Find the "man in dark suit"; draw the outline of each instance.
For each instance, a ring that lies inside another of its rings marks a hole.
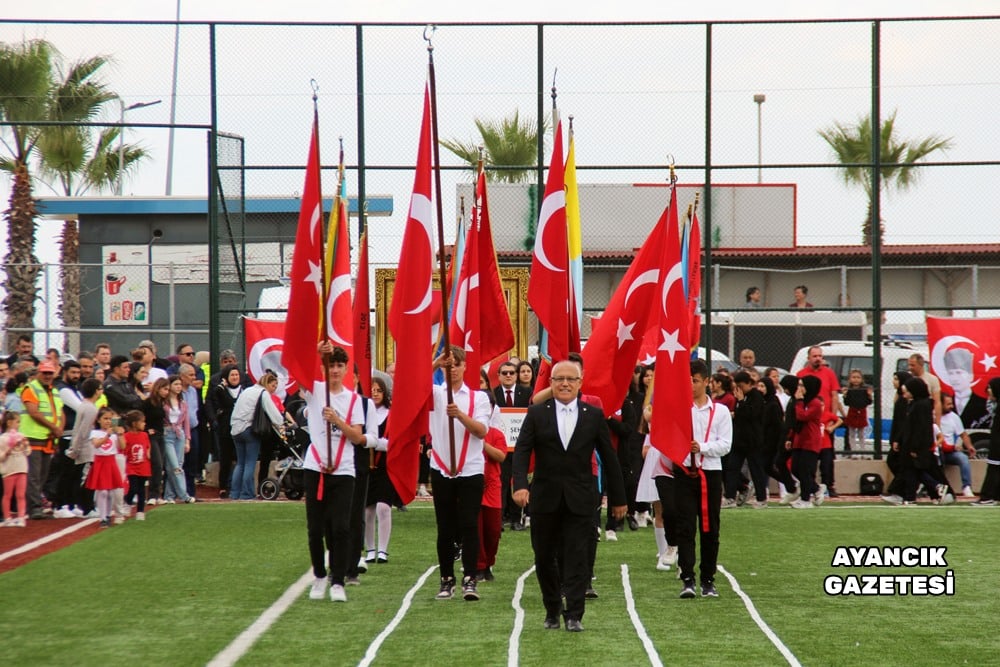
[[[498,372],[500,383],[493,391],[496,405],[500,407],[512,407],[525,408],[529,406],[531,397],[531,391],[517,382],[517,367],[512,361],[505,361],[500,365]],[[511,498],[511,475],[512,457],[508,456],[501,465],[501,482],[502,522],[513,530],[520,531],[525,529],[520,509],[516,507]]]
[[[517,380],[517,368],[510,360],[501,364],[499,368],[499,377],[500,383],[494,390],[494,395],[497,405],[501,407],[528,407],[530,403],[530,390],[526,387],[519,384]]]
[[[546,611],[545,629],[558,629],[563,593],[566,600],[564,613],[567,631],[583,631],[581,620],[584,613],[585,593],[589,583],[588,541],[594,529],[594,499],[597,493],[593,464],[595,450],[605,465],[609,504],[616,519],[623,518],[627,510],[623,479],[602,411],[578,399],[583,371],[578,363],[562,360],[554,365],[551,375],[552,399],[530,407],[521,428],[513,456],[514,502],[523,507],[530,502],[532,547],[534,551],[536,571]],[[527,473],[532,452],[535,459],[534,478],[529,495]],[[561,577],[558,562],[563,563]]]

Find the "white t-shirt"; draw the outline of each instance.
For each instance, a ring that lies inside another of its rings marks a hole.
[[[961,434],[966,430],[959,416],[953,411],[942,415],[940,429],[947,444],[955,445],[959,449],[961,449]]]
[[[304,468],[320,472],[329,465],[338,464],[331,474],[355,476],[353,443],[336,427],[323,419],[322,413],[327,404],[327,394],[325,382],[319,381],[314,383],[313,392],[303,391],[307,407],[307,426],[312,441],[305,455]],[[330,406],[339,413],[350,426],[361,426],[365,423],[362,405],[363,396],[343,388],[338,394],[330,393]],[[330,427],[332,463],[327,455],[327,423]],[[338,462],[338,451],[340,458]]]
[[[435,385],[433,389],[434,405],[430,418],[430,427],[433,453],[430,462],[431,467],[450,478],[450,447],[447,408],[447,394],[445,386]],[[469,433],[458,419],[454,419],[455,450],[457,459],[456,468],[461,464],[456,477],[468,477],[484,473],[483,440]],[[453,401],[464,412],[488,429],[491,412],[491,405],[488,397],[481,391],[474,391],[464,384],[461,388],[453,393]],[[470,401],[474,407],[470,413]],[[462,463],[463,448],[465,457]]]

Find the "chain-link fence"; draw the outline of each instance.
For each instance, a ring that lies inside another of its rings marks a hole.
[[[521,169],[528,175],[521,193],[491,209],[502,264],[527,267],[534,219],[551,149],[552,89],[563,121],[573,116],[580,190],[593,186],[581,207],[586,267],[584,302],[588,314],[598,315],[666,203],[664,185],[668,161],[676,160],[683,209],[701,192],[698,212],[707,247],[703,301],[706,323],[703,345],[735,360],[743,348],[755,349],[758,365],[790,369],[800,348],[825,340],[922,334],[925,313],[982,315],[1000,307],[1000,256],[993,202],[1000,169],[1000,136],[989,112],[1000,100],[994,61],[998,18],[617,24],[440,25],[433,35],[440,138],[479,143],[475,120],[496,121],[515,112],[546,127],[544,144]],[[300,196],[312,114],[313,85],[318,87],[325,194],[335,193],[337,138],[343,138],[349,195],[356,201],[391,200],[391,213],[367,219],[372,268],[396,266],[411,188],[427,62],[423,25],[45,23],[0,22],[0,41],[43,35],[72,59],[102,49],[114,57],[113,87],[127,100],[162,99],[176,102],[131,112],[126,124],[148,144],[155,156],[130,185],[133,191],[155,192],[169,152],[173,193],[206,193],[209,171],[215,178],[205,239],[212,247],[214,281],[207,286],[214,348],[240,344],[238,314],[268,310],[257,302],[263,287],[280,287],[294,235],[294,221],[255,224],[243,215],[246,199]],[[457,218],[457,191],[472,182],[472,171],[459,157],[441,150],[446,221]],[[166,144],[170,128],[209,125],[217,135],[213,151],[192,131]],[[800,285],[810,309],[791,308]],[[535,322],[529,315],[527,344],[536,343]],[[870,375],[878,391],[879,351]]]

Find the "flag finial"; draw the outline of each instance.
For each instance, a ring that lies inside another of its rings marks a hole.
[[[427,43],[427,48],[429,52],[433,52],[433,45],[432,43],[433,35],[436,30],[436,25],[432,24],[428,24],[425,28],[423,34],[423,38]]]
[[[675,162],[673,154],[668,154],[669,174],[669,180],[672,185],[676,183],[677,179],[675,171]]]
[[[314,78],[310,78],[310,85],[312,89],[312,99],[315,103],[318,98],[318,93],[319,87],[317,82]]]

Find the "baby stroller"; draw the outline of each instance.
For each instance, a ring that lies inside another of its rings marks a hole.
[[[281,444],[276,451],[276,456],[279,460],[275,471],[276,477],[268,477],[260,483],[258,491],[263,500],[276,500],[283,491],[288,500],[297,500],[302,498],[305,492],[303,474],[304,456],[310,442],[309,434],[305,429],[297,424],[293,425],[286,424],[285,433]]]

